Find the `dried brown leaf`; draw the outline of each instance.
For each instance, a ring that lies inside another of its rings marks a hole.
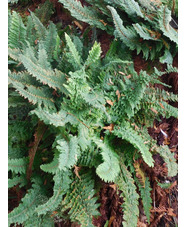
[[[118,91],[117,89],[116,94],[118,97],[118,102],[121,96],[119,90]]]
[[[114,189],[115,192],[117,187],[116,184],[113,184],[108,186]]]
[[[156,110],[152,107],[151,106],[151,111],[155,113],[156,114],[158,114],[158,111]]]
[[[108,126],[103,127],[103,129],[109,130],[109,132],[113,131],[114,127],[114,124],[112,123]]]
[[[79,167],[75,165],[74,166],[74,172],[77,177],[81,180],[80,175],[79,177],[79,172],[81,168],[82,167]]]
[[[110,100],[106,100],[107,103],[112,106],[115,105],[113,104],[115,103]]]

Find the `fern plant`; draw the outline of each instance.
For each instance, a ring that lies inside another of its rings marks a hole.
[[[158,78],[164,73],[155,68],[153,74],[142,70],[138,76],[133,64],[128,57],[121,54],[127,47],[123,46],[118,50],[114,48],[115,40],[105,58],[101,60],[101,45],[96,40],[89,50],[84,46],[82,38],[65,33],[60,37],[55,26],[51,21],[46,28],[32,12],[24,25],[20,14],[13,12],[9,14],[9,58],[10,62],[9,73],[9,173],[9,187],[19,183],[20,187],[24,186],[27,190],[19,206],[9,213],[9,225],[22,223],[25,227],[33,225],[38,226],[54,226],[54,221],[60,218],[67,218],[84,226],[93,226],[92,221],[93,216],[99,215],[96,191],[100,181],[109,182],[114,182],[122,193],[124,200],[123,208],[124,214],[124,226],[137,226],[137,219],[139,214],[138,205],[138,199],[141,195],[145,213],[149,221],[149,212],[151,204],[149,182],[147,177],[143,189],[134,175],[138,171],[134,167],[137,160],[141,158],[150,168],[154,165],[153,154],[160,153],[167,164],[169,176],[177,175],[176,161],[168,147],[163,146],[159,147],[147,132],[147,127],[153,124],[153,119],[162,116],[172,116],[177,117],[177,109],[169,104],[169,100],[177,100],[177,96],[171,93],[167,94],[164,90],[155,88],[155,84],[159,83],[165,85]],[[93,24],[103,29],[104,23],[98,19],[96,15],[88,14],[90,9],[82,8],[80,2],[74,1],[72,16],[78,12],[87,17],[87,23],[94,16]],[[116,11],[110,5],[109,9],[115,17]],[[69,7],[70,1],[64,1],[65,7]],[[140,196],[137,192],[135,181],[140,190]],[[169,72],[177,69],[170,67]],[[116,15],[120,25],[121,19]],[[165,107],[163,109],[159,103]]]
[[[119,1],[121,0],[113,1],[108,0],[100,1],[92,1],[90,0],[84,1],[91,5],[91,11],[88,6],[83,6],[78,0],[59,0],[71,13],[76,18],[100,29],[105,30],[110,34],[114,34],[116,38],[118,38],[131,50],[136,50],[138,55],[141,51],[145,59],[149,58],[152,60],[160,58],[161,63],[172,64],[172,56],[174,56],[177,48],[178,40],[177,29],[174,29],[177,25],[175,21],[171,16],[170,2],[166,1],[143,1],[141,0],[137,1],[133,0],[127,1]],[[89,16],[91,12],[95,12],[96,18]],[[172,8],[173,12],[176,11],[177,0],[175,6]],[[111,20],[112,20],[115,28],[114,30],[112,25]],[[174,27],[169,23],[173,21]],[[100,10],[102,14],[100,16]]]

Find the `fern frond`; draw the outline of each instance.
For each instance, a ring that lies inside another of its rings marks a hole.
[[[157,7],[155,7],[159,5],[157,4],[162,2],[160,1],[154,1],[142,0],[138,0],[140,4],[141,7],[145,9],[149,12],[153,12],[156,11]]]
[[[178,34],[176,30],[170,25],[171,17],[171,11],[165,6],[161,6],[159,10],[158,11],[159,22],[159,26],[165,36],[169,38],[169,39],[177,44],[178,44]]]
[[[116,4],[118,8],[124,9],[125,12],[130,16],[135,17],[133,16],[138,16],[143,18],[144,17],[140,7],[138,3],[139,2],[137,2],[134,0],[115,0],[114,3]],[[112,1],[109,0],[106,2],[110,3],[114,2]]]
[[[88,128],[83,125],[84,124],[79,124],[78,129],[78,143],[79,145],[83,151],[88,147],[90,146],[90,139],[88,133],[89,135]]]
[[[169,177],[173,177],[177,175],[178,169],[178,164],[176,163],[176,159],[174,157],[174,153],[171,152],[168,146],[159,146],[161,147],[156,147],[155,149],[160,155],[164,160],[167,165],[168,171],[168,175]]]
[[[60,91],[65,92],[66,92],[66,90],[63,86],[64,82],[66,81],[65,76],[66,78],[66,75],[60,71],[56,69],[54,71],[51,69],[50,68],[49,63],[47,59],[47,55],[45,50],[43,48],[42,51],[42,60],[38,61],[40,59],[37,59],[34,55],[33,49],[30,46],[28,49],[27,47],[25,54],[22,54],[20,57],[21,61],[29,73],[38,80],[39,80],[43,83],[48,85],[48,86],[53,88],[55,89],[59,88]],[[48,67],[45,70],[44,65]],[[41,56],[40,54],[40,58],[41,60]]]
[[[69,34],[65,33],[65,38],[70,51],[72,58],[73,56],[74,62],[76,62],[78,66],[81,66],[81,58],[74,44],[71,39],[68,35]]]
[[[27,98],[31,103],[36,104],[36,103],[40,106],[43,104],[46,108],[55,109],[54,101],[53,101],[51,93],[51,90],[45,87],[37,87],[30,85],[24,85],[24,83],[17,82],[13,77],[13,75],[9,74],[9,78],[11,83],[12,83],[14,88],[19,92],[19,94],[25,98]]]
[[[136,37],[136,33],[135,30],[132,29],[128,27],[129,28],[125,28],[121,19],[117,12],[113,7],[109,6],[106,7],[111,11],[111,12],[113,19],[116,30],[117,35],[127,46],[133,50],[136,48],[136,43],[138,42],[139,44],[139,39],[137,35]]]
[[[96,40],[93,46],[89,52],[89,54],[87,60],[85,61],[85,65],[88,66],[93,63],[94,63],[99,59],[101,54],[101,50],[100,43],[97,43]]]
[[[178,95],[173,93],[174,92],[170,92],[157,88],[155,88],[156,92],[155,93],[156,98],[160,101],[164,100],[168,100],[173,102],[177,102],[178,100]],[[149,92],[152,93],[152,91]]]
[[[31,46],[35,46],[35,42],[37,39],[35,27],[31,16],[29,16],[28,18],[27,16],[26,29],[26,36],[25,40],[28,41]]]
[[[96,11],[94,11],[91,7],[91,11],[88,7],[85,6],[83,7],[80,1],[74,0],[59,0],[59,2],[63,4],[65,8],[66,8],[70,11],[72,16],[82,21],[90,24],[91,25],[97,26],[99,28],[103,30],[107,29],[106,28],[97,15]]]
[[[11,48],[20,48],[20,47],[25,45],[26,29],[23,23],[22,19],[20,15],[14,11],[12,13],[11,21],[9,27],[8,42],[8,46]]]
[[[61,110],[60,111],[56,113],[57,112],[52,112],[48,110],[39,108],[36,109],[32,111],[31,110],[31,114],[35,114],[46,124],[50,124],[56,126],[56,127],[63,126],[67,123],[69,122],[73,125],[77,125],[78,123],[78,121],[73,114],[68,113],[67,111]]]
[[[139,36],[145,40],[157,40],[156,36],[156,32],[154,30],[154,32],[147,28],[144,24],[140,25],[139,23],[135,23],[134,25],[133,23],[133,26],[138,34],[141,35]]]
[[[151,214],[150,212],[152,205],[151,193],[149,192],[153,189],[150,186],[149,178],[147,176],[145,179],[145,187],[142,187],[140,183],[139,184],[137,179],[136,183],[137,181],[138,185],[140,191],[140,195],[142,199],[143,206],[146,217],[147,217],[148,223],[150,223],[150,214]]]
[[[166,102],[164,101],[160,101],[162,102],[156,103],[153,105],[154,109],[156,109],[158,113],[166,117],[167,118],[171,117],[172,116],[176,118],[178,118],[178,109],[172,106]]]
[[[65,170],[71,167],[77,162],[78,158],[78,157],[80,153],[78,145],[78,141],[77,137],[73,136],[75,137],[70,137],[70,141],[67,142],[67,141],[60,139],[62,140],[57,140],[57,144],[58,144],[56,147],[59,152],[60,152],[59,159],[59,169],[61,170]]]
[[[17,72],[19,73],[11,72],[10,70],[8,71],[9,83],[15,84],[13,83],[19,83],[21,87],[21,85],[28,86],[26,85],[30,86],[28,85],[34,86],[38,86],[41,84],[37,81],[30,75],[29,74],[27,71]]]
[[[43,164],[39,167],[45,172],[46,172],[50,173],[55,174],[59,168],[59,155],[55,155],[53,161],[47,164]]]
[[[16,3],[20,0],[8,0],[8,3]]]
[[[116,153],[105,143],[101,140],[97,139],[92,140],[95,142],[99,149],[100,147],[101,151],[101,154],[104,162],[101,164],[96,168],[96,172],[100,178],[107,182],[111,182],[115,180],[115,179],[119,173],[120,169],[119,165],[119,161]]]
[[[161,57],[160,58],[160,62],[164,64],[164,63],[172,65],[173,61],[173,57],[168,49],[165,49],[164,55]]]
[[[28,158],[26,157],[22,158],[16,159],[9,159],[8,162],[8,170],[10,170],[16,173],[21,173],[25,174],[27,169],[28,162]]]
[[[47,35],[47,31],[45,27],[41,22],[38,17],[37,18],[33,12],[31,12],[31,16],[34,24],[34,26],[36,30],[37,37],[39,40],[43,40],[46,36]]]
[[[39,215],[39,218],[37,214],[34,214],[33,216],[24,222],[24,227],[34,227],[32,226],[37,227],[35,226],[40,227],[55,227],[55,224],[53,218],[51,218],[49,214],[40,216]]]
[[[100,204],[96,204],[97,198],[92,196],[96,195],[95,194],[94,185],[94,180],[91,172],[90,170],[85,173],[80,175],[80,179],[76,177],[74,178],[69,190],[66,195],[62,202],[62,212],[66,212],[72,222],[80,222],[82,227],[86,227],[88,226],[93,227],[92,221],[92,217],[96,215],[99,215],[99,211],[98,213],[97,209],[99,205]]]
[[[24,175],[20,175],[22,176],[17,176],[11,179],[8,179],[8,188],[10,188],[18,184],[19,184],[20,187],[22,187],[26,185],[27,183],[26,176]]]
[[[121,138],[129,142],[136,148],[140,151],[145,162],[151,167],[154,165],[154,161],[152,157],[152,155],[149,150],[147,146],[145,146],[144,142],[140,135],[131,127],[129,123],[125,123],[125,125],[121,127],[116,129],[116,128],[114,129],[113,134],[120,138]]]
[[[71,183],[71,181],[69,177],[69,172],[66,172],[58,170],[55,175],[54,177],[54,181],[53,196],[45,203],[37,207],[35,210],[38,214],[38,215],[45,214],[49,211],[54,211],[58,206],[61,203],[63,195],[67,192]]]
[[[123,22],[120,17],[116,10],[112,7],[111,6],[107,6],[107,7],[111,12],[113,20],[115,27],[115,36],[120,38],[123,42],[130,50],[134,50],[136,49],[138,55],[142,50],[144,57],[144,58],[148,59],[149,53],[152,55],[153,58],[153,53],[150,52],[150,45],[149,47],[148,43],[142,42],[140,42],[140,37],[139,35],[134,28],[135,27],[129,26],[125,26],[124,27]]]
[[[24,222],[35,213],[35,208],[45,199],[42,193],[41,194],[41,189],[39,185],[35,184],[34,184],[32,188],[28,192],[22,200],[18,207],[16,207],[13,211],[9,213],[8,217],[9,225],[13,223],[17,224],[21,224]]]
[[[13,59],[16,61],[20,61],[20,56],[22,53],[20,49],[16,48],[13,49],[9,48],[8,49],[8,55]]]
[[[130,172],[129,172],[124,164],[120,162],[120,168],[121,170],[119,175],[116,179],[116,181],[115,181],[119,189],[120,191],[121,189],[121,195],[119,196],[123,197],[124,201],[124,202],[122,205],[124,215],[123,216],[124,221],[122,223],[124,227],[136,227],[137,225],[138,218],[139,214],[138,201],[139,196],[137,192],[136,191],[136,187],[134,183],[134,181]]]
[[[57,44],[59,38],[56,27],[52,22],[50,22],[47,32],[47,33],[44,43],[45,48],[48,55],[48,58],[49,62],[52,62],[54,57],[54,53],[56,48],[56,44]]]
[[[140,167],[140,163],[137,161],[135,161],[133,165],[134,165],[136,176],[138,179],[138,180],[143,188],[144,186],[145,188],[145,184],[146,178],[145,173],[143,171]]]
[[[106,113],[105,107],[104,106],[105,102],[105,98],[104,97],[103,92],[99,91],[92,91],[94,90],[90,91],[89,93],[81,93],[81,94],[83,98],[86,102],[87,103],[95,108],[99,109]]]
[[[89,168],[96,167],[100,164],[100,161],[98,161],[102,158],[98,149],[95,148],[95,146],[93,146],[93,142],[90,147],[90,148],[87,149],[83,151],[81,151],[81,155],[78,160],[77,165],[81,167],[82,166],[86,167],[88,166]]]
[[[166,72],[169,73],[175,72],[176,74],[178,72],[178,68],[177,67],[173,67],[173,65],[168,64],[167,67]]]

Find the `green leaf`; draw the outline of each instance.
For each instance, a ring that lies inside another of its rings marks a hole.
[[[54,177],[54,182],[53,195],[47,202],[42,205],[38,206],[35,211],[39,214],[37,215],[45,214],[49,211],[51,211],[51,212],[55,210],[61,202],[63,195],[68,191],[71,181],[69,177],[69,173],[67,172],[61,171],[59,169]]]
[[[78,143],[83,151],[92,144],[91,143],[89,136],[89,132],[88,128],[83,125],[84,124],[79,124],[78,129]]]
[[[105,30],[106,28],[97,15],[97,13],[93,8],[89,9],[89,8],[85,6],[83,7],[80,1],[74,0],[59,0],[59,2],[63,4],[65,8],[67,8],[71,13],[71,15],[79,20],[90,24],[91,25],[97,26],[99,28]]]
[[[43,164],[39,167],[45,172],[46,172],[50,173],[55,174],[59,168],[59,162],[58,158],[59,158],[58,156],[60,155],[55,155],[53,161],[47,164]]]
[[[34,114],[36,114],[38,117],[39,118],[44,121],[45,124],[50,124],[56,126],[56,127],[63,126],[67,123],[69,122],[73,125],[77,125],[78,123],[77,119],[72,115],[66,111],[62,110],[61,110],[58,112],[53,112],[45,109],[37,108],[29,113]]]
[[[123,223],[122,223],[124,227],[136,227],[137,225],[138,218],[139,214],[139,207],[138,209],[139,204],[138,202],[139,196],[136,190],[136,185],[135,187],[134,181],[131,174],[127,169],[123,162],[120,162],[120,169],[121,169],[120,173],[115,182],[121,191],[121,195],[119,196],[123,197],[124,201],[125,202],[121,205],[123,209]]]
[[[176,162],[176,159],[174,157],[174,153],[171,152],[168,146],[160,146],[157,150],[157,151],[164,160],[167,165],[168,171],[168,175],[169,177],[173,177],[177,175],[178,170],[178,166]]]
[[[72,222],[80,222],[82,227],[93,227],[92,220],[93,216],[95,216],[99,215],[99,213],[97,209],[99,205],[99,204],[96,203],[97,199],[95,196],[96,191],[95,190],[95,184],[93,176],[91,170],[89,170],[84,173],[80,174],[80,179],[76,176],[73,177],[72,183],[70,186],[70,188],[62,202],[62,210],[65,214],[65,216],[69,217]]]
[[[37,18],[33,12],[31,12],[31,15],[34,25],[35,28],[37,33],[37,37],[39,40],[43,40],[46,36],[47,35],[47,31],[43,24],[41,22],[38,17]]]
[[[9,82],[11,82],[13,86],[18,92],[19,94],[25,98],[27,98],[31,103],[36,104],[36,103],[40,106],[43,104],[46,108],[55,109],[54,101],[52,98],[51,90],[49,88],[45,87],[36,87],[32,85],[27,85],[27,83],[29,83],[30,78],[26,79],[25,77],[22,77],[27,75],[26,73],[20,74],[13,74],[9,73]],[[34,82],[33,83],[34,85]]]
[[[164,35],[169,38],[169,39],[177,44],[178,44],[178,33],[170,24],[171,18],[172,20],[171,15],[171,11],[166,7],[168,6],[161,6],[159,10],[158,9],[159,22],[159,26],[161,30],[162,30]]]
[[[144,17],[141,9],[140,8],[139,4],[134,0],[115,0],[114,2],[118,7],[119,8],[125,9],[124,10],[128,15],[133,16],[138,16],[143,18]]]
[[[101,149],[101,153],[104,162],[101,164],[96,168],[96,172],[100,178],[107,182],[113,182],[119,173],[120,169],[118,158],[115,152],[105,143],[101,140],[97,139],[92,140],[96,143],[96,145]]]
[[[154,161],[152,157],[152,155],[149,150],[148,146],[145,146],[145,144],[141,136],[132,128],[131,127],[129,123],[125,123],[125,125],[119,128],[119,126],[116,130],[116,126],[113,132],[113,134],[120,138],[121,138],[129,142],[136,148],[140,151],[145,162],[151,167],[153,167],[154,163],[153,163]]]
[[[17,12],[13,11],[12,13],[11,20],[9,25],[8,42],[8,46],[13,49],[14,48],[20,48],[20,47],[25,45],[26,29],[24,25],[21,17]]]
[[[85,65],[89,66],[90,64],[94,63],[99,59],[101,54],[101,50],[100,43],[97,43],[96,40],[93,46],[89,52],[88,58],[87,59],[85,63]]]
[[[164,64],[165,63],[172,65],[173,61],[173,58],[169,50],[167,49],[166,48],[164,54],[161,58],[160,56],[160,62]]]
[[[27,157],[23,157],[25,158],[13,159],[9,159],[8,162],[8,170],[10,170],[16,173],[23,173],[25,174],[27,169],[28,159]]]
[[[75,63],[79,66],[81,66],[81,58],[74,44],[71,39],[68,35],[69,34],[65,33],[65,38],[70,51],[70,53],[71,53]]]
[[[63,139],[59,140],[57,140],[57,144],[58,144],[56,147],[59,152],[60,152],[59,159],[59,169],[61,170],[65,170],[72,167],[77,161],[78,159],[79,153],[80,153],[78,145],[78,141],[77,137],[70,137],[70,141],[68,141],[68,142]]]
[[[22,176],[17,176],[11,179],[8,179],[8,188],[10,188],[18,184],[19,184],[20,187],[22,187],[26,185],[27,183],[26,176],[24,175],[20,175]]]
[[[13,223],[21,224],[34,214],[35,210],[35,209],[41,202],[44,198],[42,194],[41,193],[41,189],[39,185],[34,184],[32,189],[30,189],[22,200],[18,207],[16,207],[13,211],[9,213],[8,217],[9,225]]]
[[[139,182],[138,185],[140,192],[142,200],[144,211],[148,221],[149,224],[150,222],[150,217],[151,213],[150,212],[152,205],[151,193],[149,192],[153,189],[150,186],[149,178],[147,177],[146,176],[145,183],[145,187],[142,187],[142,186]]]
[[[56,89],[58,88],[60,91],[65,92],[66,92],[66,90],[63,85],[66,81],[66,75],[60,71],[56,69],[54,70],[52,70],[49,61],[48,63],[47,55],[46,51],[42,47],[42,45],[39,45],[40,49],[39,54],[39,59],[36,58],[34,53],[33,48],[30,47],[26,49],[25,53],[20,56],[20,59],[23,64],[29,73],[38,80],[40,80],[43,84],[47,84],[50,87]]]

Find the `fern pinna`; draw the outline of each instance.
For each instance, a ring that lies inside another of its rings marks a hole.
[[[64,32],[59,36],[56,26],[51,22],[46,28],[32,11],[24,24],[20,15],[13,11],[9,16],[9,128],[9,187],[19,184],[20,188],[25,186],[26,192],[19,205],[9,215],[9,224],[22,224],[26,226],[54,226],[54,222],[61,218],[77,222],[84,226],[93,226],[92,218],[99,215],[99,206],[97,194],[97,187],[102,179],[105,182],[114,182],[124,199],[123,208],[123,226],[136,227],[139,214],[138,201],[140,195],[143,201],[144,210],[148,220],[151,206],[150,185],[147,176],[143,186],[136,176],[135,162],[140,158],[150,167],[154,166],[153,154],[160,153],[167,164],[169,176],[177,175],[176,161],[167,146],[157,146],[155,141],[148,135],[147,128],[152,125],[153,119],[162,116],[172,116],[177,117],[177,109],[169,104],[169,100],[177,100],[177,96],[159,89],[154,85],[159,83],[165,85],[158,79],[161,75],[168,72],[161,72],[155,67],[152,72],[141,71],[138,76],[128,55],[123,56],[123,52],[127,47],[122,44],[120,49],[115,48],[118,42],[114,40],[110,49],[103,60],[101,56],[101,46],[97,41],[88,49],[84,46],[82,37],[70,35]],[[89,13],[89,8],[82,8],[79,1],[62,1],[67,8],[73,3],[72,15],[80,19],[76,7],[83,17],[87,17],[84,21],[105,30],[104,21],[100,20],[98,14]],[[108,8],[112,13],[116,24],[116,30],[120,29],[117,25],[122,26],[121,20],[113,7],[109,6],[105,10],[105,15],[109,15]],[[133,36],[136,26],[144,37],[150,37],[145,28],[141,28],[139,23],[132,28],[121,29]],[[135,5],[135,13],[131,4],[129,12],[132,18],[138,16],[144,17],[144,13],[134,1],[129,1]],[[175,32],[171,31],[173,43],[175,36]],[[168,71],[176,71],[170,65]],[[123,8],[126,9],[128,3],[123,3]],[[164,35],[169,36],[166,29]],[[140,193],[136,192],[138,186]],[[115,6],[121,1],[116,1]],[[162,103],[163,107],[158,103]]]

